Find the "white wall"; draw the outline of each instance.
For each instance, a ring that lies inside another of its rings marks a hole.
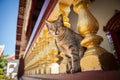
[[[18,63],[8,62],[7,67],[7,76],[11,75],[9,74],[12,73],[17,64]],[[10,68],[10,65],[14,65],[14,68]]]
[[[16,67],[18,68],[19,60],[8,60],[7,67],[7,76],[10,77],[10,72],[12,75],[11,76],[12,78],[16,76],[17,74],[17,72],[13,72]],[[11,68],[10,65],[13,65]]]

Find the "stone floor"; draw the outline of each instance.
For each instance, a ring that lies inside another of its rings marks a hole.
[[[25,74],[22,78],[22,80],[120,80],[120,71],[88,71],[86,72],[80,72],[72,74],[64,74],[66,73],[60,74],[53,74],[55,75],[51,74],[45,74],[37,75],[25,76]]]

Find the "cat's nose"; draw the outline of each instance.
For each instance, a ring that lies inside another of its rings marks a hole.
[[[57,35],[57,32],[55,32],[55,35]]]

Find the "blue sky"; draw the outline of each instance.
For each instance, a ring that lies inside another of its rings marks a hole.
[[[0,45],[5,45],[4,54],[7,55],[11,55],[15,54],[15,50],[16,38],[16,34],[17,20],[18,12],[19,0],[0,0]]]

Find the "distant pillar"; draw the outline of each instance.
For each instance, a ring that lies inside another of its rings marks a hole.
[[[46,74],[51,74],[51,69],[50,64],[46,64]]]
[[[67,69],[67,61],[66,57],[63,57],[63,61],[60,63],[59,67],[60,73],[66,73]]]
[[[42,65],[40,72],[41,70],[41,74],[46,74],[46,72],[45,65]]]
[[[41,73],[39,71],[39,66],[37,69],[37,74]]]

